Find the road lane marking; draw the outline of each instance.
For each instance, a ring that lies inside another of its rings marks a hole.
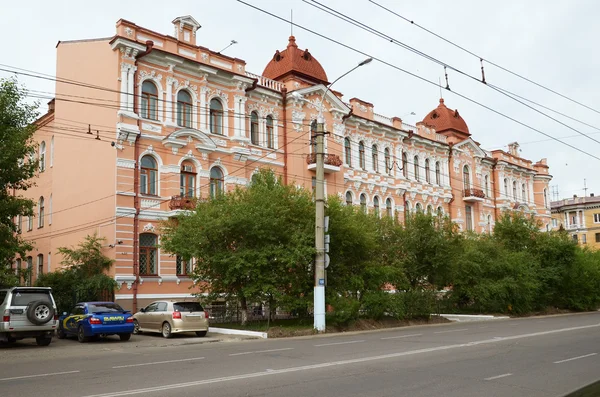
[[[590,353],[590,354],[579,356],[554,362],[554,364],[557,364],[571,361],[589,357],[596,355],[598,354],[596,353]]]
[[[113,369],[124,368],[143,366],[154,365],[172,363],[191,361],[200,360],[204,359],[206,357],[198,357],[194,358],[183,359],[173,360],[155,362],[143,363],[125,365],[115,366],[112,367]]]
[[[442,331],[434,332],[434,334],[439,334],[455,332],[465,331],[469,329],[464,328],[466,329],[460,329],[452,330]]]
[[[5,381],[30,378],[38,377],[42,377],[58,375],[69,374],[77,373],[81,372],[78,370],[74,370],[76,371],[69,371],[53,373],[49,373],[32,375],[19,376],[6,378],[0,378],[0,381]]]
[[[423,335],[419,333],[419,334],[401,335],[402,336],[384,337],[380,339],[382,340],[395,339],[411,337],[420,336],[422,336]]]
[[[439,351],[462,348],[480,345],[497,343],[502,341],[536,337],[546,335],[556,334],[578,330],[600,327],[600,323],[589,325],[572,327],[511,336],[494,339],[489,339],[460,344],[449,345],[394,353],[389,354],[337,361],[297,367],[292,367],[283,369],[242,374],[182,383],[177,383],[137,389],[123,390],[99,394],[89,395],[84,397],[119,397],[169,391],[176,389],[195,387],[210,384],[220,383],[275,375],[288,373],[305,371],[330,367],[341,366],[367,362],[377,361]]]
[[[236,356],[243,355],[261,353],[274,352],[281,351],[292,350],[295,348],[282,348],[278,349],[274,349],[257,351],[252,351],[237,353],[229,354],[229,356]]]
[[[331,343],[321,344],[313,345],[316,347],[328,346],[337,345],[349,344],[365,342],[365,340],[352,340],[354,341],[337,342]]]
[[[512,373],[505,373],[507,374],[503,374],[491,377],[485,378],[484,380],[488,381],[502,378],[507,377],[512,375]]]

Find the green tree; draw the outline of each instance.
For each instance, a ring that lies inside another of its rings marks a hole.
[[[238,301],[242,309],[242,322],[245,323],[249,303],[268,302],[271,309],[284,304],[289,310],[306,310],[307,297],[311,296],[313,283],[312,266],[314,251],[314,205],[309,192],[291,185],[283,185],[271,170],[263,169],[253,177],[252,183],[247,187],[238,187],[235,191],[223,194],[213,199],[200,202],[193,214],[181,216],[163,225],[162,246],[166,251],[188,258],[196,258],[197,263],[192,277],[200,291],[209,293],[208,299],[222,298]]]
[[[38,165],[35,154],[37,146],[33,139],[36,127],[33,123],[38,116],[37,104],[25,104],[25,90],[17,84],[16,79],[0,79],[0,285],[14,285],[18,284],[18,279],[10,269],[17,254],[24,258],[27,251],[32,248],[31,244],[22,239],[17,232],[17,226],[14,221],[19,215],[24,216],[33,215],[33,201],[15,193],[25,191],[33,185],[31,178],[35,175]]]
[[[76,247],[59,247],[59,251],[63,256],[62,264],[63,268],[50,273],[42,274],[36,281],[36,285],[51,287],[60,312],[69,311],[75,303],[83,301],[93,301],[106,299],[113,294],[117,286],[116,281],[105,273],[115,262],[102,253],[102,243],[106,240],[95,235],[88,236]]]

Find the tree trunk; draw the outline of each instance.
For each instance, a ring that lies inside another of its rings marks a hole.
[[[245,297],[240,297],[241,313],[241,325],[246,325],[248,320],[248,312],[247,301]]]

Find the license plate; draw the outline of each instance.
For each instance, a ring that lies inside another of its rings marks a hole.
[[[23,314],[24,310],[22,309],[10,309],[10,313],[13,314]]]

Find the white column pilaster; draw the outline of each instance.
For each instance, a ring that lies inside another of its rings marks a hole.
[[[208,130],[208,126],[207,122],[209,111],[207,104],[207,93],[209,89],[208,87],[204,86],[200,88],[200,129],[204,129]]]
[[[120,108],[122,111],[126,111],[128,102],[127,98],[128,80],[128,71],[131,65],[125,63],[121,63],[121,73],[120,96]]]
[[[127,108],[129,112],[135,113],[136,111],[133,106],[134,101],[135,89],[134,74],[136,70],[135,66],[131,65],[131,66],[128,71],[127,94]]]

